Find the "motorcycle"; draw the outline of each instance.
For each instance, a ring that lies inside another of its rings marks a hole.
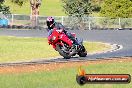
[[[79,43],[77,45],[73,43],[73,41],[69,38],[68,37],[63,31],[63,29],[59,29],[55,28],[52,30],[52,34],[49,36],[48,37],[48,41],[49,45],[52,45],[55,50],[59,52],[59,54],[65,58],[66,59],[70,59],[71,57],[76,55],[77,54],[81,57],[86,57],[87,53],[87,52],[84,46],[83,45],[83,40],[80,40],[80,41],[76,38],[76,34],[74,33],[70,33],[74,36],[75,40]]]

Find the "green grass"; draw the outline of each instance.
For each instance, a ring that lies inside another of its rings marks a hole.
[[[10,9],[11,13],[16,14],[21,14],[30,15],[30,9],[31,11],[30,7],[30,3],[28,2],[24,3],[22,7],[19,6],[11,2],[11,0],[5,0],[5,3],[4,4],[10,7]]]
[[[40,15],[53,16],[65,16],[66,15],[64,11],[63,10],[62,4],[61,0],[43,0],[42,6],[40,8]]]
[[[62,6],[63,6],[63,4],[61,0],[42,0],[42,3],[40,9],[40,15],[49,16],[66,16],[66,15]],[[11,0],[5,0],[5,5],[10,6],[10,9],[11,13],[16,14],[21,14],[30,15],[31,14],[30,11],[31,13],[30,3],[28,2],[24,3],[22,7],[21,5],[21,7],[17,5],[12,3]],[[91,15],[90,13],[90,16],[99,16],[99,14],[95,12],[94,11]]]
[[[46,38],[28,38],[12,37],[0,36],[0,62],[4,62],[19,61],[31,60],[45,58],[45,59],[51,57],[60,56],[52,47],[51,45],[48,45],[47,40]],[[106,50],[110,48],[110,46],[107,46],[101,43],[87,42],[85,43],[84,44],[84,45],[89,53],[96,52],[102,50]]]
[[[51,16],[65,16],[66,15],[64,11],[63,10],[62,4],[61,0],[42,0],[42,4],[40,8],[40,15]],[[31,11],[30,4],[29,2],[24,3],[22,7],[18,6],[19,5],[14,4],[11,2],[10,1],[12,0],[5,0],[5,4],[8,6],[10,6],[10,9],[13,14],[23,14],[30,15],[30,9]]]
[[[75,67],[71,68],[65,68],[52,71],[44,71],[38,72],[26,73],[6,74],[1,74],[0,77],[0,88],[132,88],[132,83],[128,84],[87,84],[83,86],[78,85],[76,82],[76,75],[78,72],[78,67]],[[132,62],[115,62],[113,63],[96,64],[92,64],[88,66],[83,66],[83,67],[86,71],[87,74],[131,74],[132,76]]]
[[[100,42],[84,42],[84,46],[85,46],[89,54],[90,53],[95,53],[100,51],[104,51],[109,49],[112,48],[108,45],[104,44]]]

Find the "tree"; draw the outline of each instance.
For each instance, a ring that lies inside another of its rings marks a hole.
[[[37,25],[37,17],[39,14],[39,8],[41,4],[42,0],[11,0],[11,2],[12,2],[19,5],[20,6],[22,6],[25,2],[29,1],[30,2],[31,10],[31,15],[32,27],[38,26]],[[3,2],[6,0],[0,0],[0,12],[3,12],[3,14],[9,14],[10,13],[9,8],[9,7],[4,5]]]
[[[4,1],[5,0],[0,0],[0,3],[3,3]]]
[[[70,16],[83,17],[81,16],[87,15],[88,17],[89,13],[90,15],[92,11],[92,7],[91,4],[89,0],[62,0],[63,3],[63,7],[66,14]]]
[[[63,7],[66,14],[71,17],[69,21],[74,21],[69,23],[72,23],[72,26],[76,26],[80,29],[84,29],[85,28],[85,24],[83,22],[83,17],[88,16],[90,16],[88,15],[92,13],[92,8],[90,0],[62,0],[63,4]]]
[[[20,6],[22,6],[24,2],[28,1],[26,0],[11,0],[12,2],[18,4]]]
[[[1,0],[0,3],[0,12],[2,12],[2,14],[6,14],[4,15],[9,14],[10,14],[9,6],[7,6],[3,4],[4,0]]]
[[[32,26],[37,26],[37,17],[39,14],[39,8],[41,4],[42,1],[40,0],[30,0],[31,9],[31,13],[32,17],[31,18],[32,22]]]
[[[24,2],[30,1],[28,2],[30,2],[31,10],[31,16],[32,26],[37,26],[37,17],[39,14],[39,8],[42,2],[42,0],[12,0],[12,2],[18,4],[20,6],[22,6]]]
[[[91,0],[91,3],[93,7],[93,10],[91,11],[95,12],[99,12],[101,8],[101,3],[102,5],[103,0]]]
[[[124,18],[132,17],[132,0],[105,0],[101,7],[100,15],[104,17],[117,18],[121,17]]]
[[[29,1],[31,6],[31,14],[34,15],[39,15],[39,8],[42,2],[42,0],[11,0],[12,2],[18,4],[20,6],[22,6],[24,2],[25,2]]]

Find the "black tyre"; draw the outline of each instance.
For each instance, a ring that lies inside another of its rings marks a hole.
[[[72,56],[62,51],[59,45],[56,45],[56,49],[59,53],[59,54],[65,58],[66,59],[70,59],[71,57]]]
[[[86,57],[87,56],[87,52],[84,46],[83,45],[81,49],[78,53],[78,55],[81,57]]]
[[[76,53],[72,55],[73,56],[77,55],[76,54]]]

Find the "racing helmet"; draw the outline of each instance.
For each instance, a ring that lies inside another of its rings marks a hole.
[[[53,29],[55,25],[55,22],[53,17],[47,17],[46,24],[47,22],[47,26],[49,30]]]

